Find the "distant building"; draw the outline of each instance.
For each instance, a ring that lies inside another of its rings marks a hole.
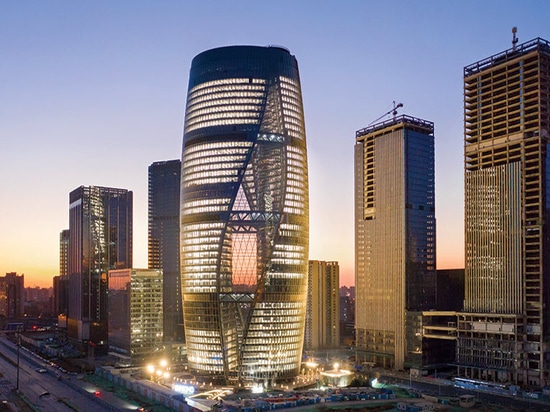
[[[52,318],[53,314],[53,288],[29,287],[25,289],[25,295],[24,312],[26,317]]]
[[[67,277],[69,273],[69,249],[70,233],[69,229],[65,229],[60,232],[60,240],[59,247],[60,245],[59,254],[59,271],[60,269],[59,275],[62,276]]]
[[[24,275],[17,275],[16,272],[11,272],[0,278],[0,317],[4,317],[6,319],[21,319],[24,315],[24,303],[25,299],[24,280]]]
[[[150,269],[162,269],[164,293],[163,291],[164,337],[165,341],[184,341],[182,302],[180,273],[179,226],[181,160],[176,160],[153,162],[149,167],[148,172],[148,265]]]
[[[465,296],[463,312],[458,314],[458,341],[457,358],[459,375],[470,379],[539,387],[550,385],[550,153],[549,149],[550,123],[550,42],[538,38],[519,45],[514,40],[512,48],[464,67],[465,270]]]
[[[68,265],[69,269],[68,336],[69,340],[80,345],[82,350],[87,343],[99,353],[105,352],[107,348],[107,277],[109,270],[132,267],[132,212],[133,202],[132,192],[124,189],[90,186],[82,186],[69,193],[69,227],[70,233]]]
[[[66,328],[67,324],[66,320],[68,309],[68,283],[69,275],[68,277],[69,243],[69,230],[65,228],[60,234],[59,271],[60,269],[59,276],[55,276],[53,280],[54,298],[53,309],[54,315],[58,316],[58,323],[60,327]]]
[[[109,351],[124,360],[129,360],[133,364],[141,364],[146,361],[160,357],[164,355],[163,342],[163,317],[162,313],[163,301],[163,279],[162,272],[158,269],[121,269],[109,271],[108,315],[109,321],[108,335]]]
[[[347,346],[355,346],[355,286],[349,287],[344,286],[340,288],[340,344]]]
[[[340,289],[340,296],[347,296],[353,299],[354,301],[355,297],[355,286],[341,286]]]
[[[308,268],[308,287],[304,349],[311,350],[337,348],[340,344],[340,324],[339,267],[338,262],[331,262],[310,260]]]
[[[422,311],[434,308],[436,303],[435,250],[434,159],[434,123],[424,120],[403,115],[359,130],[356,134],[355,157],[355,213],[356,297],[356,340],[357,360],[399,370],[410,367],[422,367],[427,360],[422,338]]]

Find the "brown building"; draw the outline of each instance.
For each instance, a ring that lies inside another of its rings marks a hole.
[[[335,348],[339,347],[340,335],[340,319],[339,274],[339,267],[338,262],[317,261],[311,260],[308,266],[308,290],[305,328],[304,349],[311,350]]]
[[[550,366],[550,233],[550,153],[548,149],[550,125],[550,42],[539,38],[516,46],[515,31],[512,48],[464,67],[465,264],[465,297],[463,313],[458,313],[458,341],[457,358],[459,375],[472,379],[540,387],[550,384],[549,370]]]
[[[5,277],[0,277],[0,317],[4,317],[6,319],[21,319],[24,315],[24,303],[25,299],[24,282],[24,275],[18,275],[14,272],[6,273]]]

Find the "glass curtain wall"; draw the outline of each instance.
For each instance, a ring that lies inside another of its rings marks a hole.
[[[181,268],[185,331],[190,367],[199,373],[223,375],[228,379],[251,379],[272,382],[279,378],[294,376],[299,370],[304,331],[306,300],[309,226],[308,213],[308,176],[305,133],[300,83],[296,59],[285,49],[277,47],[233,46],[206,51],[195,57],[191,67],[182,155],[181,210]]]

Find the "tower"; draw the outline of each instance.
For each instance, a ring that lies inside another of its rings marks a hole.
[[[538,386],[543,386],[548,379],[550,327],[550,263],[549,184],[550,180],[548,138],[550,119],[550,43],[540,38],[518,45],[514,32],[513,48],[464,67],[465,256],[465,290],[464,313],[459,314],[457,359],[460,374],[474,379]]]
[[[339,267],[338,262],[328,262],[324,261],[310,260],[308,267],[308,289],[306,318],[305,339],[304,349],[309,350],[330,349],[339,347],[340,339],[340,305],[339,282]]]
[[[0,277],[0,313],[4,318],[12,320],[17,319],[22,319],[24,316],[25,290],[24,283],[24,275],[19,275],[15,272],[10,272],[3,276]]]
[[[357,359],[400,370],[406,367],[422,365],[421,311],[435,307],[435,218],[434,195],[434,124],[428,121],[403,115],[356,131],[355,160],[355,245],[356,267],[356,319]]]
[[[296,59],[286,49],[278,47],[230,46],[206,51],[195,57],[191,65],[182,154],[181,201],[181,268],[184,322],[189,364],[197,374],[220,374],[229,379],[254,379],[269,384],[279,378],[295,376],[299,371],[305,318],[308,256],[308,177],[306,145],[300,82]]]
[[[125,189],[91,186],[81,186],[69,193],[69,234],[70,232],[68,267],[69,267],[68,338],[79,345],[90,344],[96,347],[99,354],[107,349],[107,278],[109,270],[132,267],[132,217],[133,197],[132,192]]]
[[[60,246],[59,260],[60,268],[59,276],[54,277],[54,306],[53,308],[55,316],[62,316],[58,319],[65,328],[66,326],[66,318],[68,307],[68,267],[69,245],[69,230],[65,229],[60,232],[59,244]]]
[[[180,178],[181,174],[181,160],[176,160],[154,162],[150,165],[148,171],[148,268],[153,269],[161,269],[163,276],[163,310],[164,340],[169,341],[183,341],[184,337],[181,293],[179,243]]]

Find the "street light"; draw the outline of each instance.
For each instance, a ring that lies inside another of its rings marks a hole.
[[[146,367],[147,372],[150,374],[150,380],[153,381],[159,382],[162,378],[166,379],[170,377],[170,373],[168,371],[168,363],[165,359],[161,359],[159,363],[158,367],[153,364],[148,364]]]
[[[16,392],[20,391],[19,390],[19,386],[20,366],[20,356],[21,336],[21,328],[19,325],[17,328],[17,339],[18,337],[17,346],[17,369],[16,388]]]

